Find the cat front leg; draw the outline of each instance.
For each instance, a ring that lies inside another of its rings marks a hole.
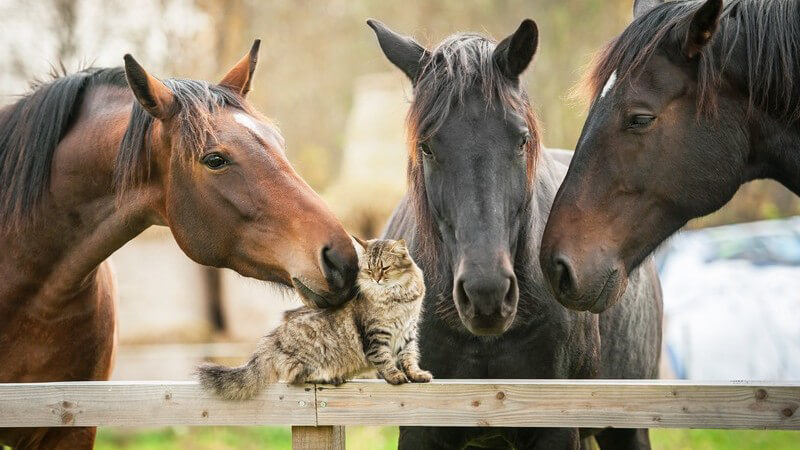
[[[416,336],[416,326],[406,335],[406,345],[398,352],[398,358],[400,366],[408,378],[413,382],[430,382],[434,376],[428,371],[424,370],[419,367],[419,351]]]
[[[347,381],[346,377],[342,376],[335,376],[333,377],[325,378],[310,380],[309,379],[308,383],[313,384],[329,384],[335,386],[339,386],[343,384]]]
[[[366,354],[367,359],[384,379],[389,383],[395,385],[405,383],[409,381],[405,374],[397,367],[397,362],[391,350],[390,344],[391,334],[383,330],[367,330],[367,336],[368,344]]]

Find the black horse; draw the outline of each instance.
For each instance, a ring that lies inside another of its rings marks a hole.
[[[635,21],[603,51],[589,77],[593,102],[566,179],[557,195],[542,243],[541,264],[561,303],[577,310],[602,310],[613,305],[624,290],[627,276],[661,243],[691,219],[711,213],[724,205],[744,182],[759,178],[773,178],[800,196],[800,1],[722,0],[667,2],[659,0],[637,0],[634,5]]]
[[[420,326],[422,365],[441,378],[656,378],[661,342],[661,291],[652,264],[647,264],[634,274],[625,296],[616,307],[601,315],[566,310],[554,300],[538,264],[539,242],[554,196],[566,168],[541,151],[536,119],[519,77],[534,57],[539,33],[534,22],[526,19],[513,35],[496,45],[491,40],[476,34],[456,34],[429,51],[410,38],[397,35],[377,21],[369,21],[387,58],[410,77],[414,85],[414,98],[408,118],[411,145],[408,165],[409,193],[393,215],[385,235],[406,238],[429,283]],[[555,449],[579,448],[579,430],[531,428],[401,428],[400,435],[400,449],[465,448],[471,445],[483,448]],[[598,433],[596,439],[605,449],[650,448],[647,430],[607,429]]]

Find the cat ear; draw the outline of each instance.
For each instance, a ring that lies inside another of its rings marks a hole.
[[[405,239],[400,238],[402,239],[397,240],[393,246],[392,247],[391,251],[394,252],[398,252],[402,254],[408,254],[408,250],[407,245]]]
[[[359,245],[365,250],[367,249],[368,243],[354,235],[351,235],[351,236],[355,242]]]

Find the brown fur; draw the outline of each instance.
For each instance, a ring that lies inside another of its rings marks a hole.
[[[0,108],[0,265],[0,319],[0,383],[105,380],[110,377],[114,358],[116,323],[114,278],[107,257],[151,225],[168,226],[183,251],[198,263],[231,268],[244,275],[301,287],[314,303],[329,307],[351,298],[358,261],[350,237],[314,191],[293,170],[284,154],[284,141],[275,125],[250,112],[242,87],[234,89],[229,80],[249,80],[239,72],[255,68],[241,63],[229,72],[225,86],[193,80],[156,80],[130,58],[125,58],[128,68],[94,69],[63,77],[42,85],[13,104]],[[19,449],[92,449],[95,428],[0,428],[0,444]],[[225,154],[232,163],[215,172],[203,163],[204,150]],[[173,113],[167,120],[150,115],[154,113]]]
[[[417,321],[425,291],[423,275],[409,255],[404,241],[382,240],[370,240],[360,256],[360,268],[357,280],[360,292],[357,297],[340,308],[328,310],[315,310],[304,307],[287,312],[281,325],[263,338],[256,352],[245,365],[233,368],[216,365],[201,366],[198,371],[202,387],[227,399],[242,400],[251,398],[259,393],[267,383],[284,381],[296,384],[308,382],[337,384],[374,368],[388,383],[429,382],[433,376],[418,366],[419,354],[416,340]]]

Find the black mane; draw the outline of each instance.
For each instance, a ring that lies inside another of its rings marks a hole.
[[[430,267],[436,267],[441,263],[440,238],[427,202],[419,144],[430,138],[443,124],[453,107],[463,103],[465,96],[473,90],[478,90],[487,103],[487,108],[496,102],[506,111],[513,111],[525,118],[531,135],[527,145],[527,168],[528,182],[531,183],[540,149],[540,131],[537,119],[524,88],[504,75],[492,56],[497,43],[483,35],[472,33],[458,33],[448,37],[434,48],[429,59],[422,67],[415,83],[414,96],[407,117],[409,152],[407,175],[409,182],[409,196],[414,208],[419,229],[417,246],[424,264]],[[433,280],[442,274],[437,272],[425,274]]]
[[[59,142],[70,128],[88,91],[97,86],[107,85],[128,88],[124,70],[118,68],[91,68],[69,75],[55,77],[52,81],[34,84],[34,89],[15,103],[0,109],[0,231],[19,227],[26,221],[35,220],[37,209],[48,189],[53,155]],[[213,135],[208,118],[218,107],[231,106],[250,112],[242,97],[230,90],[202,81],[172,79],[163,81],[174,93],[179,106],[181,148],[193,154],[202,150],[206,139]],[[114,179],[117,192],[121,192],[147,179],[149,172],[150,143],[148,138],[154,119],[134,100],[130,120],[116,161]]]
[[[794,121],[800,119],[800,33],[800,1],[728,0],[725,5],[718,28],[710,44],[702,50],[698,67],[698,104],[701,112],[715,112],[716,96],[723,78],[745,87],[749,96],[750,106],[767,110],[785,120]],[[616,70],[618,82],[634,78],[662,44],[680,45],[686,36],[690,22],[694,14],[704,2],[700,1],[676,1],[659,5],[631,23],[622,34],[612,41],[601,55],[588,78],[593,99],[608,79]]]
[[[47,83],[38,83],[33,90],[15,103],[0,109],[0,231],[16,225],[24,218],[33,215],[33,211],[42,198],[48,186],[54,150],[60,140],[69,128],[79,107],[86,90],[93,85],[104,84],[127,86],[124,73],[121,69],[89,69],[70,75],[57,78]]]

